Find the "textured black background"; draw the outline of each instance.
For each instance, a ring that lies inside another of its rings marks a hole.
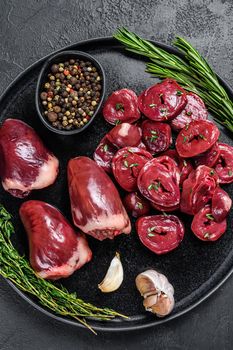
[[[229,84],[233,87],[233,70],[232,66],[233,46],[233,1],[207,0],[188,0],[132,1],[128,0],[120,1],[101,0],[71,1],[58,0],[42,1],[4,1],[0,0],[0,42],[1,46],[0,55],[0,93],[2,93],[9,83],[26,67],[40,58],[56,49],[83,39],[99,36],[111,35],[118,26],[124,25],[146,37],[155,39],[169,44],[176,33],[184,36],[204,54],[215,69]],[[233,281],[231,277],[215,294],[197,308],[181,318],[152,329],[128,333],[114,334],[100,334],[96,337],[83,330],[66,326],[51,320],[37,312],[24,302],[0,278],[0,349],[36,349],[82,349],[188,349],[231,349],[233,341],[233,304],[232,299]]]

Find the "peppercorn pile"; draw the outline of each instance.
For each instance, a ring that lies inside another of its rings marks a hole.
[[[48,80],[44,85],[40,96],[44,109],[43,116],[50,122],[52,126],[60,130],[70,130],[82,127],[87,124],[92,117],[99,103],[102,89],[101,81],[101,77],[96,67],[90,62],[77,59],[71,59],[63,63],[53,64],[48,75],[47,74]]]

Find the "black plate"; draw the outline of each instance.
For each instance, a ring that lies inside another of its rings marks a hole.
[[[184,215],[180,215],[186,226],[186,232],[184,240],[177,250],[163,256],[157,256],[150,251],[141,244],[134,229],[130,235],[122,235],[111,241],[100,242],[92,238],[88,238],[93,253],[93,260],[67,279],[60,281],[71,291],[76,291],[79,296],[87,301],[103,306],[108,306],[131,316],[130,320],[114,320],[110,322],[103,322],[90,320],[90,324],[97,330],[113,331],[137,329],[159,324],[179,316],[194,307],[216,290],[230,275],[232,271],[233,262],[232,211],[228,219],[228,230],[220,240],[214,243],[205,243],[198,240],[190,231],[190,218]],[[54,134],[45,128],[37,116],[34,100],[36,82],[45,57],[24,71],[10,86],[1,98],[0,105],[0,115],[1,121],[10,117],[22,119],[36,129],[38,133],[48,146],[60,160],[60,174],[56,183],[49,188],[33,192],[29,198],[43,200],[56,206],[71,220],[66,174],[66,166],[69,159],[78,155],[86,155],[91,157],[96,146],[102,137],[111,127],[99,115],[85,133],[67,137]],[[86,41],[64,48],[81,50],[90,53],[99,60],[106,72],[106,93],[110,94],[114,90],[125,87],[133,89],[138,93],[157,81],[144,71],[146,63],[140,57],[127,54],[115,40],[110,38],[101,38]],[[149,313],[144,312],[141,298],[135,287],[135,276],[147,268],[154,268],[166,274],[175,289],[175,296],[176,304],[174,310],[170,316],[160,319]],[[125,273],[124,282],[118,291],[107,295],[100,292],[97,286],[104,276],[111,260],[116,250],[120,251]],[[13,215],[16,231],[13,241],[20,253],[28,253],[28,245],[25,232],[19,219],[18,210],[22,200],[14,198],[0,188],[0,200]],[[10,283],[13,288],[25,299],[36,308],[52,317],[69,324],[80,326],[75,320],[57,316],[40,306],[34,298],[21,292]],[[233,145],[232,139],[225,130],[221,132],[221,140]],[[168,46],[158,44],[173,54],[178,51]],[[232,195],[233,185],[225,186],[228,192]],[[232,90],[224,84],[230,95],[233,96]]]

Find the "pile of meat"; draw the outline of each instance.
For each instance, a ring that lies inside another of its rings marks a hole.
[[[107,100],[103,110],[104,119],[111,124],[117,124],[108,134],[104,136],[95,151],[94,156],[96,163],[113,176],[122,189],[128,192],[125,196],[123,201],[128,212],[133,216],[137,218],[136,225],[137,232],[142,243],[157,254],[162,254],[172,250],[178,246],[184,237],[184,225],[176,215],[167,214],[167,212],[179,211],[193,216],[191,228],[194,234],[203,241],[216,241],[226,230],[227,225],[226,219],[232,204],[230,197],[219,185],[233,182],[233,148],[229,145],[219,142],[220,131],[215,124],[207,120],[208,115],[206,107],[200,97],[193,93],[188,93],[173,80],[167,79],[162,82],[152,86],[145,90],[138,98],[132,90],[124,89],[114,92]],[[160,212],[160,215],[148,215],[152,208]],[[173,145],[172,136],[172,130],[176,139]]]
[[[90,260],[92,256],[85,234],[90,235],[99,240],[111,239],[122,233],[129,234],[131,230],[131,223],[127,212],[137,218],[136,225],[137,232],[142,243],[157,254],[163,254],[176,248],[184,237],[184,225],[176,215],[167,212],[179,211],[193,216],[192,232],[203,241],[215,241],[226,231],[226,217],[231,207],[231,199],[219,185],[233,182],[233,147],[218,141],[220,133],[216,125],[207,120],[207,111],[202,100],[194,94],[185,92],[175,81],[168,79],[147,89],[138,97],[132,90],[124,89],[114,92],[107,100],[103,109],[103,116],[111,124],[117,124],[101,140],[94,153],[94,160],[82,156],[70,160],[68,164],[68,181],[73,223],[78,229],[77,233],[58,209],[47,203],[36,200],[28,200],[21,205],[19,213],[29,239],[31,265],[39,277],[53,279],[67,277]],[[4,189],[15,197],[24,198],[33,190],[41,189],[53,184],[58,175],[59,162],[30,126],[17,119],[6,119],[2,125],[0,131],[0,175]],[[122,201],[113,180],[127,193]],[[179,133],[172,149],[172,130]],[[161,212],[157,215],[150,215],[152,210]]]

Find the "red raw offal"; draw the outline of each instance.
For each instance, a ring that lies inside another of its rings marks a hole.
[[[128,123],[123,123],[116,126],[106,134],[107,139],[114,145],[118,148],[121,148],[129,146],[136,147],[140,144],[142,140],[141,141],[142,133],[141,128],[135,125],[132,125]]]
[[[151,206],[155,209],[162,212],[171,212],[176,211],[180,208],[180,204],[178,204],[172,207],[168,207],[154,204],[155,203],[151,203]]]
[[[184,159],[180,157],[175,149],[168,149],[168,150],[162,153],[162,155],[164,155],[168,156],[174,160],[179,169],[180,173],[180,185],[182,185],[184,181],[189,175],[194,168],[193,168],[192,164],[188,159]]]
[[[178,205],[180,201],[180,196],[179,181],[180,179],[179,170],[174,160],[169,157],[165,156],[160,156],[162,157],[155,158],[145,164],[141,170],[138,177],[137,183],[140,191],[142,195],[154,204],[159,206],[168,207],[174,207]]]
[[[171,121],[171,126],[174,131],[179,131],[182,129],[191,122],[195,120],[206,120],[208,117],[208,112],[203,101],[199,96],[194,93],[190,92],[191,93],[186,93],[187,100],[187,104],[186,105],[180,114]]]
[[[87,241],[83,234],[74,231],[74,230],[66,219],[58,209],[44,202],[35,200],[30,200],[21,205],[19,213],[28,236],[30,251],[30,264],[39,277],[54,280],[61,278],[69,277],[75,270],[80,269],[83,265],[91,260],[92,254]]]
[[[214,167],[218,159],[219,159],[220,151],[217,141],[209,150],[205,152],[194,158],[194,162],[196,166],[203,165],[205,165],[209,167]]]
[[[156,122],[148,120],[145,120],[142,124],[142,140],[143,142],[146,146],[147,150],[153,154],[161,153],[162,152],[168,149],[172,142],[171,129],[169,125],[164,123]]]
[[[136,222],[136,229],[138,234],[141,241],[146,247],[152,251],[157,254],[164,254],[177,248],[183,239],[185,231],[183,224],[177,216],[173,215],[155,215],[139,218]]]
[[[220,132],[216,125],[209,121],[203,120],[194,121],[181,130],[177,137],[176,142],[176,148],[178,153],[180,157],[186,158],[193,157],[199,155],[208,150],[215,144],[219,137]]]
[[[219,177],[219,183],[221,184],[225,184],[232,183],[233,181],[233,147],[227,144],[221,143],[219,143],[219,148],[220,152],[219,157],[216,164],[214,168]]]
[[[123,123],[123,122],[132,123],[138,120],[141,116],[140,111],[138,107],[138,98],[136,94],[132,90],[128,89],[122,89],[112,93],[107,99],[104,106],[103,111],[103,115],[106,121],[111,124],[115,124],[120,122]]]
[[[212,214],[216,222],[220,222],[224,220],[227,216],[230,210],[232,205],[232,201],[227,192],[226,192],[222,189],[219,187],[217,187],[213,195],[212,200]]]
[[[137,192],[133,192],[126,194],[126,195],[123,200],[124,205],[128,213],[134,217],[137,218],[141,216],[145,215],[149,213],[151,208],[149,201],[147,201],[142,195]]]
[[[144,115],[148,118],[155,121],[167,121],[172,119],[178,115],[182,110],[185,106],[187,102],[186,93],[184,89],[174,80],[170,79],[165,79],[165,80],[150,87],[145,90],[141,94],[138,99],[139,108]]]
[[[111,162],[112,164],[112,158],[119,148],[130,146],[137,146],[146,149],[145,145],[141,141],[141,137],[142,133],[140,127],[128,123],[124,123],[114,127],[110,132],[106,134],[97,147],[94,153],[93,157],[97,164],[103,168],[107,172],[111,173],[112,171]]]
[[[106,134],[97,147],[93,155],[93,157],[96,163],[107,172],[111,173],[112,172],[112,168],[111,165],[112,159],[115,153],[117,152],[118,148],[111,143],[108,139]]]
[[[114,176],[119,185],[124,189],[129,192],[137,190],[137,178],[139,173],[141,169],[148,161],[152,159],[152,155],[148,152],[140,148],[136,147],[126,147],[119,150],[115,155],[112,161],[112,168]]]
[[[216,188],[218,184],[218,177],[215,171],[212,169],[203,165],[197,168],[197,169],[192,171],[187,179],[183,182],[183,188],[181,197],[180,208],[181,211],[187,214],[194,215],[209,202],[210,202],[212,198]]]
[[[87,157],[80,156],[70,160],[68,164],[68,182],[71,205],[71,210],[74,224],[82,231],[100,240],[108,238],[112,239],[116,236],[122,233],[128,234],[131,230],[131,224],[128,216],[120,198],[118,191],[112,181],[102,168],[97,165],[94,161]]]
[[[191,226],[192,231],[195,235],[198,238],[203,241],[215,241],[219,239],[224,233],[226,231],[227,225],[226,219],[220,222],[216,222],[213,217],[210,205],[207,205],[201,209],[194,217]]]
[[[53,184],[57,177],[59,169],[59,164],[58,160],[45,146],[40,138],[32,128],[21,120],[13,119],[6,119],[3,123],[0,130],[0,175],[2,182],[3,188],[15,197],[23,198],[29,195],[32,190],[45,188]]]

